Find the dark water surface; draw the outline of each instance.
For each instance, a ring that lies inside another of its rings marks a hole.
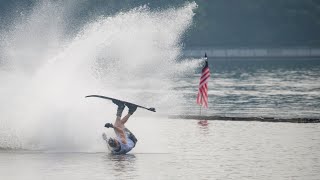
[[[247,60],[243,59],[235,60],[209,58],[209,65],[211,72],[211,78],[209,82],[209,107],[208,111],[202,110],[203,115],[233,116],[244,117],[261,117],[294,118],[320,118],[320,60],[287,59]],[[195,102],[200,73],[186,77],[179,77],[176,88],[177,92],[184,95],[185,101],[182,105],[181,114],[194,114],[196,115],[200,113],[200,108],[194,104]]]

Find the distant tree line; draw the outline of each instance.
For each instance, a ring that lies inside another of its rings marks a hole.
[[[296,46],[310,46],[308,47],[320,46],[320,0],[197,0],[199,7],[196,11],[194,23],[190,36],[186,38],[186,44],[193,46],[255,46],[271,47]]]
[[[320,0],[194,0],[199,5],[195,12],[194,22],[183,38],[183,42],[186,47],[212,46],[221,47],[282,47],[295,46],[320,47]],[[181,6],[187,2],[192,2],[193,0],[96,0],[77,0],[78,8],[73,16],[78,18],[69,23],[78,24],[82,21],[86,21],[95,14],[110,14],[131,9],[131,8],[143,5],[147,5],[152,9],[158,9]],[[18,13],[12,10],[18,5],[28,7],[33,5],[38,0],[28,0],[10,1],[0,0],[0,24],[5,25],[4,16],[13,13]]]

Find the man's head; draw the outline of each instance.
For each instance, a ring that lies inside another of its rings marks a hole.
[[[118,149],[120,146],[119,147],[119,143],[116,139],[112,138],[109,138],[108,143],[110,147],[114,149]]]

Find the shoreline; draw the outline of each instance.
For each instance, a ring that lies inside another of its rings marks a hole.
[[[184,119],[203,120],[213,120],[232,121],[250,121],[269,122],[280,122],[299,123],[320,123],[320,119],[318,118],[284,118],[264,117],[234,117],[216,116],[212,116],[192,115],[169,115],[168,118],[171,119]]]
[[[200,48],[187,48],[183,50],[183,55],[186,57],[202,57],[206,53],[208,57],[222,59],[246,59],[250,58],[255,59],[272,59],[276,58],[299,59],[320,59],[320,48],[304,47],[298,47],[294,48],[294,47],[271,48],[249,48],[245,47],[231,48],[206,47],[205,47]]]

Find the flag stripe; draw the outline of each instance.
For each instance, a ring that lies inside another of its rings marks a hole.
[[[200,80],[200,82],[199,86],[201,87],[208,82],[208,80],[210,76],[210,74],[209,74],[205,77],[203,78],[205,79]]]
[[[208,66],[208,62],[206,61],[205,60],[205,65],[202,70],[202,73],[200,78],[199,87],[197,98],[197,104],[201,105],[206,108],[208,108],[208,81],[210,77],[210,70]]]

